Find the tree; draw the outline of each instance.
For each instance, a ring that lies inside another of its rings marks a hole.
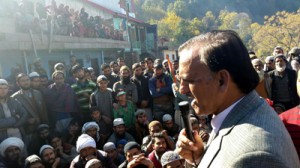
[[[183,18],[188,19],[190,16],[190,12],[188,7],[189,7],[187,3],[183,0],[177,0],[173,3],[170,3],[168,7],[168,11],[170,12],[174,12],[177,15]]]
[[[244,13],[242,13],[230,12],[226,10],[221,10],[219,16],[219,24],[220,24],[218,28],[222,30],[226,30],[228,29],[236,31],[244,42],[246,44],[248,43],[251,38],[251,31],[250,26],[251,28],[252,21],[248,14]]]
[[[258,54],[266,56],[269,55],[275,46],[283,46],[284,50],[288,51],[292,48],[300,45],[300,9],[296,12],[291,13],[284,11],[278,12],[274,15],[269,17],[266,15],[264,25],[262,25],[255,23],[251,25],[251,29],[253,29],[253,41],[249,44],[256,50]]]

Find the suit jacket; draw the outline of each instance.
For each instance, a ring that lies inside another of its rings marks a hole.
[[[221,126],[218,134],[206,149],[205,153],[200,163],[199,167],[203,168],[210,167],[217,168],[221,167],[224,168],[228,167],[232,168],[234,167],[241,168],[253,167],[284,168],[293,168],[300,167],[299,160],[293,143],[286,129],[276,113],[270,107],[265,101],[265,100],[259,97],[255,90],[247,95],[232,109],[223,122]]]
[[[24,90],[20,90],[13,94],[11,97],[18,100],[23,106],[27,112],[30,119],[31,117],[34,118],[40,123],[48,123],[48,117],[45,103],[41,93],[37,90],[32,89],[30,90],[33,96],[34,103],[32,103],[30,99],[23,91]]]

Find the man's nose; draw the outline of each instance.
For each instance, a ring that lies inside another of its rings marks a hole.
[[[180,85],[179,91],[181,94],[185,94],[189,92],[189,88],[187,83],[182,81],[181,80]]]

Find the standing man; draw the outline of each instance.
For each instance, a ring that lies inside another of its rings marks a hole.
[[[264,70],[265,72],[269,72],[275,69],[274,58],[273,56],[267,56],[265,60],[265,66]]]
[[[30,79],[31,88],[36,90],[40,90],[41,89],[40,82],[40,75],[36,72],[32,72],[28,75]]]
[[[259,77],[259,83],[256,88],[255,90],[257,91],[258,95],[264,98],[264,99],[269,98],[270,98],[270,95],[271,91],[269,85],[270,87],[270,79],[268,75],[263,69],[263,64],[261,60],[257,58],[250,61],[252,62],[253,67],[257,73]]]
[[[194,98],[192,106],[197,114],[213,114],[212,124],[213,130],[205,150],[203,148],[203,143],[196,131],[194,134],[195,142],[193,142],[187,138],[185,130],[181,131],[176,147],[176,151],[189,163],[197,167],[226,167],[230,168],[247,167],[290,167],[288,168],[300,167],[299,160],[293,143],[286,129],[278,116],[264,100],[260,98],[254,90],[258,83],[259,78],[252,66],[246,48],[240,38],[235,32],[228,30],[221,31],[213,31],[193,38],[182,45],[179,49],[180,60],[179,75],[181,79],[180,90],[181,94],[191,94]]]
[[[148,78],[144,76],[143,77],[143,73],[141,65],[138,64],[140,63],[136,63],[132,65],[133,76],[131,77],[131,81],[135,84],[137,89],[138,99],[136,104],[137,108],[142,109],[143,109],[147,112],[147,116],[149,121],[152,121],[151,101],[151,96],[149,90],[148,82]]]
[[[154,62],[152,58],[148,57],[149,58],[145,58],[145,62],[146,68],[144,71],[144,76],[148,77],[149,79],[152,78],[154,72],[153,69],[153,64]]]
[[[105,64],[102,64],[101,67],[103,75],[108,79],[108,85],[107,87],[112,89],[114,84],[115,83],[119,81],[120,79],[118,75],[114,74],[112,74],[111,70],[109,65]]]
[[[32,89],[30,86],[30,80],[28,75],[22,73],[16,76],[17,85],[20,87],[20,90],[13,94],[11,97],[15,99],[21,103],[28,114],[28,119],[26,125],[24,126],[25,132],[27,135],[33,133],[38,125],[42,123],[48,123],[48,115],[45,102],[44,101],[42,94],[37,90]]]
[[[96,84],[93,82],[86,79],[83,68],[79,65],[74,65],[76,66],[72,67],[72,72],[73,74],[76,78],[76,83],[74,83],[71,87],[74,91],[77,96],[78,101],[80,109],[80,115],[82,118],[84,123],[90,119],[89,110],[89,104],[90,96],[96,89]]]
[[[19,102],[14,99],[9,97],[8,94],[8,90],[9,90],[8,86],[8,82],[4,79],[0,79],[0,131],[0,142],[5,139],[9,137],[17,137],[21,139],[22,139],[22,128],[23,124],[25,124],[27,120],[27,113],[26,111]]]
[[[79,112],[79,106],[76,95],[72,88],[67,84],[65,84],[65,75],[63,71],[55,71],[52,75],[52,79],[54,83],[48,86],[47,90],[44,93],[45,100],[49,113],[49,115],[50,125],[55,126],[57,122],[63,122],[63,120],[71,118],[73,116]]]
[[[114,61],[111,61],[109,65],[111,69],[112,73],[112,75],[114,75],[118,76],[119,75],[120,67],[118,63]]]
[[[154,120],[157,120],[162,121],[163,114],[167,114],[174,115],[172,95],[172,79],[168,76],[163,73],[163,66],[160,64],[155,64],[154,67],[154,72],[153,76],[149,81],[149,87],[150,93],[153,99],[153,114]]]
[[[274,57],[275,63],[275,70],[272,71],[268,73],[271,79],[271,85],[270,83],[271,93],[271,100],[273,100],[274,101],[274,105],[279,104],[283,105],[286,110],[290,109],[297,105],[299,102],[299,98],[297,94],[296,85],[296,78],[297,76],[295,71],[285,67],[287,67],[287,61],[284,55],[278,55]]]
[[[132,82],[131,82],[130,78],[131,72],[128,66],[122,66],[120,70],[120,81],[119,81],[114,84],[113,89],[114,93],[116,94],[121,90],[125,91],[126,92],[126,96],[127,100],[132,101],[134,104],[137,103],[138,99],[138,95],[136,85]]]

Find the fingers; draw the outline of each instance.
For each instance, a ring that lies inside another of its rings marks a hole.
[[[185,129],[182,129],[178,137],[179,137],[178,142],[179,142],[178,147],[187,146],[193,146],[194,144],[192,141],[187,138]]]
[[[184,128],[180,133],[179,138],[176,145],[176,152],[188,161],[194,160],[193,159],[193,157],[199,158],[200,157],[204,150],[203,150],[204,148],[203,143],[197,131],[194,131],[193,133],[195,141],[195,142],[190,141],[186,136],[186,133]]]

